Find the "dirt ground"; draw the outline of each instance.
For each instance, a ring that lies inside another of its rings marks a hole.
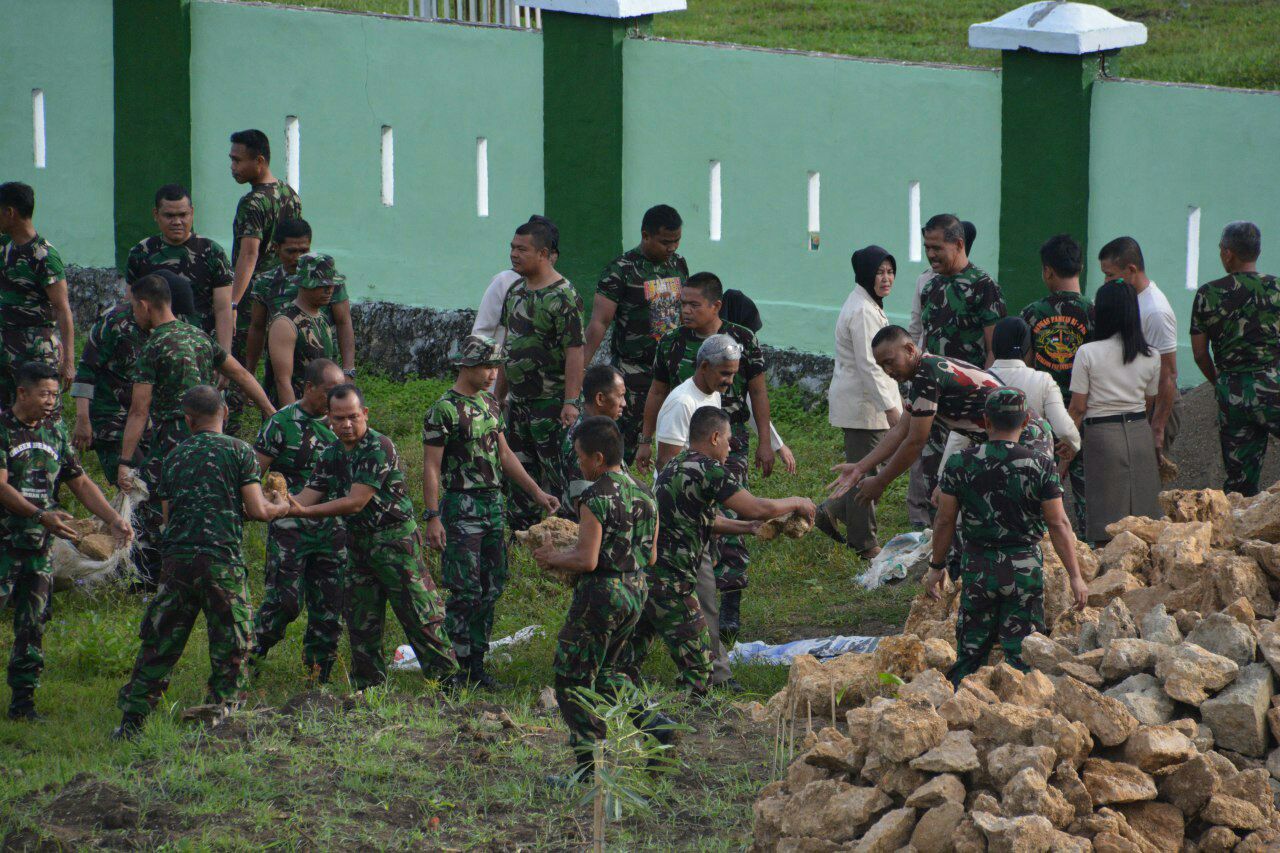
[[[1182,419],[1178,434],[1169,456],[1179,465],[1180,473],[1170,488],[1196,489],[1209,487],[1222,488],[1225,472],[1222,464],[1217,422],[1217,405],[1212,386],[1206,382],[1182,395]],[[1273,438],[1269,444],[1261,481],[1263,489],[1280,480],[1280,442]]]

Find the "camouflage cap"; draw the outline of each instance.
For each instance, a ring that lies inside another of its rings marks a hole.
[[[304,255],[299,259],[297,269],[294,275],[290,277],[291,282],[302,288],[307,289],[332,286],[336,287],[345,283],[345,276],[337,271],[335,262],[331,255],[315,253],[309,253]]]
[[[986,399],[984,408],[987,415],[1000,414],[1020,414],[1027,412],[1026,399],[1024,392],[1016,388],[1008,387],[1000,387],[991,391]]]
[[[503,346],[491,338],[479,335],[467,335],[458,345],[450,355],[450,364],[465,367],[505,363],[506,359]]]

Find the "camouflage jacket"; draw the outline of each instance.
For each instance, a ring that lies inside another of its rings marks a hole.
[[[1063,291],[1050,294],[1044,298],[1028,305],[1021,311],[1021,317],[1032,330],[1033,366],[1050,374],[1059,386],[1066,401],[1070,401],[1070,377],[1076,351],[1091,338],[1096,317],[1092,303],[1080,293]]]
[[[637,247],[619,256],[604,269],[597,284],[596,293],[617,304],[610,346],[613,364],[623,373],[628,389],[635,391],[647,392],[653,371],[656,344],[664,336],[680,325],[680,291],[688,279],[689,273],[687,262],[678,254],[673,254],[664,264],[656,265]]]
[[[443,448],[440,475],[441,491],[462,491],[500,488],[504,483],[499,448],[499,439],[505,425],[500,408],[493,397],[485,390],[471,397],[450,389],[425,413],[422,432],[424,445]]]
[[[274,183],[254,185],[238,202],[233,222],[233,246],[231,260],[233,269],[239,254],[241,237],[260,238],[259,251],[254,273],[259,274],[272,269],[281,263],[275,248],[274,236],[275,228],[281,220],[302,218],[301,198],[284,180],[278,180]]]
[[[278,265],[272,270],[256,277],[253,281],[247,297],[251,301],[261,304],[267,309],[268,322],[295,302],[297,296],[298,288],[282,265]],[[334,290],[330,302],[320,310],[336,328],[336,323],[333,312],[333,305],[350,301],[345,283],[337,286]]]
[[[735,437],[741,440],[746,439],[750,414],[747,404],[746,386],[749,381],[765,372],[766,366],[763,352],[754,333],[742,326],[723,320],[718,333],[726,334],[742,346],[743,353],[738,372],[729,391],[721,393],[721,406],[729,417]],[[691,377],[696,370],[697,352],[706,338],[699,336],[689,328],[681,326],[663,337],[657,346],[653,366],[653,378],[673,388]]]
[[[134,317],[131,305],[127,303],[107,310],[90,329],[83,348],[71,391],[72,396],[90,399],[89,414],[95,440],[103,442],[121,441],[131,401],[132,377],[146,338]]]
[[[698,563],[712,536],[712,528],[718,508],[743,488],[718,461],[694,450],[685,449],[668,462],[657,476],[655,486],[659,516],[658,557],[652,573],[692,584],[696,582]]]
[[[979,268],[971,264],[956,275],[936,275],[925,283],[920,295],[922,324],[926,351],[935,355],[941,355],[977,364],[985,364],[986,352],[984,328],[993,325],[1006,315],[1006,307],[999,286],[989,275]]]
[[[397,451],[391,439],[370,428],[356,446],[349,450],[339,441],[325,448],[306,486],[325,495],[325,500],[334,500],[346,496],[355,484],[367,485],[375,490],[374,495],[360,512],[346,518],[346,525],[353,534],[374,534],[401,528],[411,534],[416,528],[412,507]]]
[[[333,326],[323,311],[311,316],[294,302],[278,315],[292,324],[296,331],[293,355],[293,365],[290,379],[295,398],[300,398],[304,387],[306,365],[315,358],[327,358],[335,361],[339,360],[339,351]]]
[[[607,472],[584,492],[579,505],[586,507],[602,526],[602,539],[595,574],[621,574],[639,571],[646,568],[649,564],[657,526],[657,510],[654,499],[625,472]]]
[[[529,289],[524,279],[518,280],[509,291],[503,305],[500,325],[507,329],[505,373],[511,399],[521,401],[563,399],[565,387],[565,359],[567,349],[584,345],[582,318],[582,300],[570,283],[562,278],[558,282],[537,290]]]
[[[84,473],[61,419],[56,416],[33,425],[22,423],[10,409],[0,413],[0,469],[7,471],[7,482],[31,503],[43,509],[53,509],[56,504],[57,489],[61,482],[74,479]],[[44,550],[50,543],[50,535],[39,522],[4,512],[0,517],[0,526],[5,544],[11,549]]]
[[[262,455],[273,458],[269,468],[283,475],[291,493],[296,495],[306,487],[324,449],[338,441],[324,416],[312,416],[296,402],[283,407],[261,425],[253,449]],[[341,520],[336,518],[304,519],[287,518],[274,521],[273,526],[279,528],[304,528],[320,537],[328,536],[332,545],[332,536],[341,525]]]
[[[949,459],[940,480],[940,491],[956,498],[960,509],[960,527],[966,548],[989,548],[1023,551],[1035,548],[1047,531],[1041,503],[1061,496],[1063,490],[1054,466],[1041,455],[1023,445],[1005,441],[988,441],[963,450]]]
[[[255,455],[247,443],[220,432],[196,432],[173,449],[165,458],[155,495],[169,504],[161,551],[166,557],[205,554],[220,562],[236,565],[242,564],[243,508],[242,487],[259,482],[259,469]]]
[[[924,353],[914,376],[909,380],[904,398],[905,409],[913,417],[933,416],[948,429],[959,432],[974,441],[984,441],[986,437],[985,401],[990,390],[1002,384],[994,375],[957,359]]]
[[[1211,343],[1214,363],[1219,372],[1246,373],[1264,370],[1273,370],[1280,366],[1280,285],[1275,276],[1246,272],[1233,274],[1205,284],[1198,289],[1193,301],[1190,333],[1206,335]]]
[[[194,306],[202,329],[209,334],[215,332],[215,320],[213,308],[213,294],[215,289],[232,286],[233,280],[233,269],[222,247],[211,239],[193,233],[186,242],[178,246],[170,245],[159,236],[152,236],[141,241],[130,250],[126,265],[125,280],[130,286],[144,276],[163,269],[187,278],[191,283]]]
[[[153,385],[150,413],[153,421],[181,419],[183,415],[181,399],[187,390],[199,384],[216,385],[218,369],[229,356],[208,334],[185,322],[175,320],[157,327],[147,336],[133,373],[133,382]]]
[[[64,278],[64,265],[59,253],[49,242],[37,235],[30,241],[21,245],[16,244],[6,235],[0,235],[0,324],[11,327],[52,327],[55,323],[52,305],[46,290]]]

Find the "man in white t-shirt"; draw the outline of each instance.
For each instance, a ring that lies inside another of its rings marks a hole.
[[[655,471],[659,471],[688,444],[689,424],[694,412],[704,406],[720,407],[721,393],[730,389],[743,354],[742,347],[726,333],[709,336],[699,347],[695,373],[669,392],[659,412],[655,432],[658,447]],[[707,547],[698,566],[696,594],[710,633],[713,661],[712,684],[735,688],[719,629],[720,608],[711,547]]]
[[[1145,274],[1145,260],[1139,244],[1133,237],[1123,236],[1112,240],[1102,247],[1098,256],[1102,273],[1108,280],[1120,278],[1132,286],[1137,294],[1143,332],[1148,344],[1159,353],[1161,363],[1158,395],[1149,419],[1158,450],[1163,454],[1169,450],[1176,438],[1181,419],[1181,401],[1177,383],[1177,321],[1169,301],[1156,284]]]

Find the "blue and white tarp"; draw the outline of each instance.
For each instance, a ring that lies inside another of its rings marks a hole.
[[[761,641],[737,643],[729,653],[730,663],[749,663],[790,665],[796,656],[808,654],[820,659],[832,658],[849,653],[867,653],[875,650],[881,638],[861,636],[833,636],[829,637],[799,640],[779,645],[771,645]]]

